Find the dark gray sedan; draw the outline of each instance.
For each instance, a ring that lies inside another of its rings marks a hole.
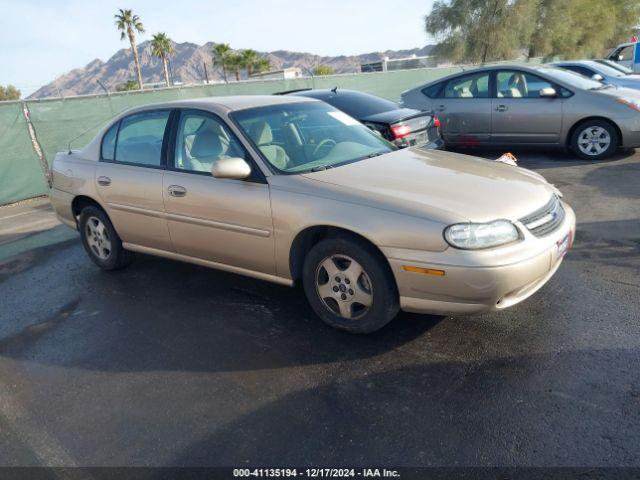
[[[447,145],[531,145],[569,147],[582,158],[598,160],[609,156],[619,147],[640,147],[640,91],[608,85],[563,69],[547,66],[500,65],[475,69],[451,75],[403,92],[401,104],[406,107],[434,111],[441,121],[444,140]]]

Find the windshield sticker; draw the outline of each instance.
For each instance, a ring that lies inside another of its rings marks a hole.
[[[358,125],[359,123],[358,121],[343,112],[337,111],[333,111],[335,112],[327,112],[328,114],[345,125],[349,126]]]

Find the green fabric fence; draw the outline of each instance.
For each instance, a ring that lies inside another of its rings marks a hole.
[[[76,149],[86,145],[107,121],[124,110],[135,106],[181,99],[228,95],[270,94],[278,92],[303,88],[339,88],[359,90],[393,100],[398,101],[402,91],[461,70],[460,66],[445,68],[432,68],[359,74],[336,75],[286,80],[262,80],[179,87],[68,98],[27,101],[31,119],[37,138],[47,161],[51,164],[56,152],[68,150],[70,140],[71,147]],[[42,194],[47,192],[47,183],[30,140],[21,110],[21,103],[0,103],[0,205]]]
[[[0,205],[48,193],[48,187],[43,170],[31,142],[20,102],[2,102],[0,106]]]

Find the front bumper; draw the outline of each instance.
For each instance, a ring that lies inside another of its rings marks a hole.
[[[566,252],[559,251],[559,246],[566,239],[570,247],[575,235],[575,215],[571,208],[563,203],[566,213],[563,223],[552,233],[540,239],[525,231],[524,240],[512,247],[498,247],[491,252],[485,251],[470,252],[450,248],[443,252],[424,252],[391,250],[385,251],[398,286],[401,308],[409,312],[435,314],[465,314],[502,309],[515,305],[532,295],[546,283],[558,269]],[[406,265],[445,272],[440,276],[405,271]],[[501,248],[505,254],[503,259],[500,255]]]
[[[640,147],[640,114],[634,116],[634,117],[616,121],[620,128],[622,136],[621,146],[627,148],[635,148]]]

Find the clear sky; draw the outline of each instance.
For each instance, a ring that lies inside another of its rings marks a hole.
[[[397,2],[386,0],[189,0],[182,1],[142,0],[95,1],[66,0],[0,0],[0,85],[14,84],[26,95],[71,69],[84,66],[95,58],[106,60],[119,49],[128,46],[128,41],[121,41],[112,18],[119,8],[129,8],[139,15],[147,31],[139,41],[149,39],[153,33],[164,31],[176,42],[188,41],[200,44],[210,41],[230,43],[233,48],[251,48],[261,51],[284,50],[308,52],[323,55],[347,55],[377,51],[420,47],[429,43],[423,27],[423,18],[430,10],[433,0],[404,0]]]

